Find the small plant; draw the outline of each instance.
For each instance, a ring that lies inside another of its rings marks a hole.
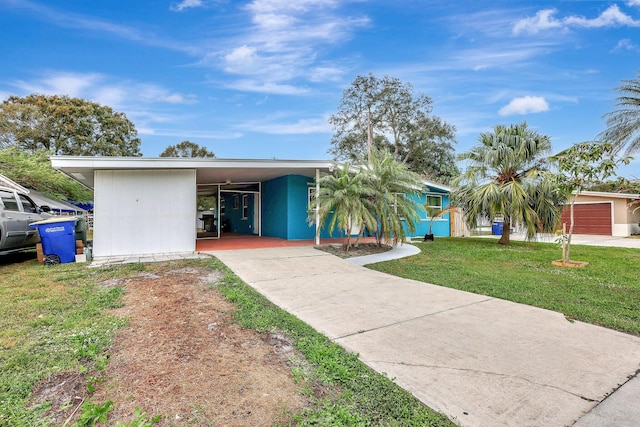
[[[113,401],[108,400],[102,404],[98,404],[87,400],[81,406],[82,410],[81,414],[75,425],[80,427],[91,426],[95,426],[99,422],[107,422],[107,414],[112,411]]]
[[[434,220],[442,216],[447,213],[451,212],[456,209],[453,206],[449,206],[443,209],[425,205],[424,207],[427,215],[430,219],[429,224],[429,231],[428,236],[432,236],[427,240],[433,240],[433,233],[432,229]],[[427,239],[426,235],[424,239]]]
[[[146,413],[142,412],[141,408],[136,406],[133,419],[126,424],[119,422],[115,423],[115,427],[149,427],[160,422],[162,415],[157,415],[150,418],[147,417]]]

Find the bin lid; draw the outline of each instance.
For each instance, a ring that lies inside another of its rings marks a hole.
[[[35,228],[34,226],[45,224],[56,223],[71,222],[71,221],[75,222],[79,219],[78,218],[73,216],[64,216],[60,217],[54,217],[39,221],[31,223],[30,222],[30,227]]]

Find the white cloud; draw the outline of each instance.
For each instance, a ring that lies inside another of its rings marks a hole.
[[[518,114],[522,115],[532,113],[544,112],[549,110],[549,106],[547,102],[543,97],[530,96],[521,97],[515,98],[508,104],[500,109],[497,113],[501,116],[504,116]]]
[[[180,129],[168,128],[157,128],[141,127],[138,131],[139,134],[144,135],[148,135],[172,137],[187,139],[209,139],[228,140],[240,138],[244,135],[239,132],[211,131],[207,130]]]
[[[117,107],[125,104],[144,103],[192,104],[197,102],[197,97],[192,94],[183,94],[170,91],[157,85],[140,82],[134,82],[127,80],[118,80],[106,75],[97,73],[47,72],[46,76],[29,81],[23,80],[12,81],[12,85],[24,95],[34,93],[52,95],[64,95],[82,98],[90,100],[113,107]]]
[[[226,84],[226,87],[242,91],[264,93],[283,95],[303,95],[308,93],[309,89],[292,85],[280,83],[249,79],[244,79],[242,80],[237,80]]]
[[[48,24],[55,25],[62,28],[67,28],[95,33],[102,33],[149,46],[155,46],[178,51],[185,52],[191,54],[200,54],[201,50],[199,48],[172,40],[153,32],[143,31],[135,27],[111,22],[90,16],[81,14],[63,11],[41,4],[28,0],[19,0],[18,4],[20,8],[30,11],[34,16]]]
[[[558,29],[565,30],[572,27],[591,28],[616,27],[623,26],[636,27],[640,26],[640,21],[634,19],[620,10],[618,6],[614,4],[609,7],[598,16],[594,18],[588,18],[581,16],[569,16],[561,19],[555,18],[557,11],[556,9],[545,9],[538,11],[534,17],[530,17],[518,20],[513,27],[513,34],[527,33],[532,34],[551,29]],[[639,4],[640,0],[634,0]]]
[[[328,123],[328,116],[319,118],[300,119],[290,122],[284,122],[278,117],[268,118],[259,122],[255,121],[250,121],[239,124],[238,128],[247,131],[258,132],[270,134],[285,135],[296,135],[320,133],[332,133],[332,129]]]
[[[227,47],[204,58],[202,64],[220,67],[228,74],[239,76],[240,81],[230,83],[228,87],[257,92],[288,94],[300,94],[308,92],[306,88],[296,88],[300,81],[314,82],[335,81],[341,78],[345,71],[339,58],[326,64],[321,56],[326,47],[340,44],[352,37],[353,32],[369,23],[368,17],[350,17],[340,12],[341,3],[336,0],[254,0],[242,9],[248,13],[251,25],[243,29],[237,37],[224,43]]]
[[[170,8],[171,10],[179,12],[185,9],[189,8],[193,8],[202,6],[202,0],[184,0],[179,3],[171,6]]]
[[[640,0],[629,0],[628,2],[627,0],[627,5],[630,6],[640,6]]]
[[[612,50],[612,52],[621,51],[640,51],[640,46],[639,46],[635,44],[629,39],[621,39],[617,44]]]

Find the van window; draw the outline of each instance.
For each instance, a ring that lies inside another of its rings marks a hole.
[[[18,211],[20,210],[17,202],[15,198],[13,193],[5,191],[0,191],[0,199],[2,202],[4,206],[5,210],[12,211]]]

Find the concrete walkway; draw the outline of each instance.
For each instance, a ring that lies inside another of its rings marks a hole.
[[[295,315],[350,351],[359,353],[361,360],[379,372],[384,372],[427,405],[446,414],[463,426],[563,426],[572,425],[635,375],[640,366],[640,338],[579,322],[570,322],[558,313],[484,296],[395,277],[370,270],[309,247],[220,251],[212,252],[241,278],[279,306]],[[605,411],[580,425],[637,425],[638,418],[633,418],[634,424],[626,424],[630,411],[617,410],[612,411],[622,417],[616,420]],[[637,383],[635,379],[627,390],[634,407],[638,407]]]

